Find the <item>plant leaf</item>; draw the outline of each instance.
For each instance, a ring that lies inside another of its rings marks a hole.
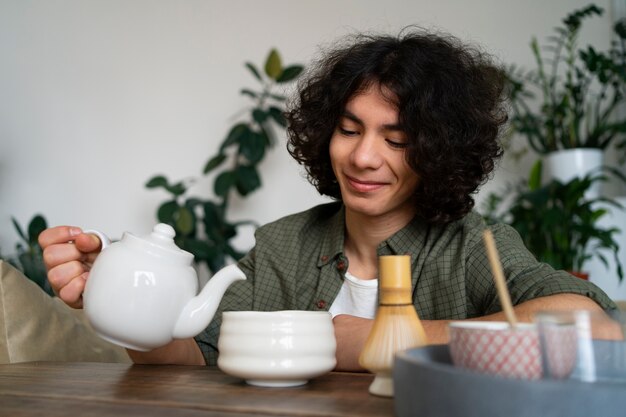
[[[161,175],[151,178],[146,184],[146,188],[157,188],[161,187],[175,196],[178,196],[184,194],[186,190],[186,187],[183,182],[179,182],[175,184],[170,185],[165,177]]]
[[[170,185],[169,184],[166,188],[169,192],[175,196],[179,196],[185,193],[186,189],[186,187],[183,182],[178,182],[178,183]]]
[[[236,184],[238,192],[243,196],[249,195],[248,194],[261,186],[261,181],[257,171],[254,166],[241,165],[237,168],[236,173]]]
[[[246,95],[254,99],[258,98],[258,94],[255,92],[249,89],[243,89],[239,92],[243,95]]]
[[[180,206],[176,214],[175,229],[183,235],[189,235],[194,229],[195,219],[193,213],[186,206]]]
[[[285,83],[293,80],[301,74],[303,70],[303,66],[299,65],[291,65],[284,69],[276,81],[279,83]]]
[[[255,164],[261,160],[262,160],[265,154],[265,140],[262,136],[255,132],[252,132],[241,139],[240,144],[239,153],[247,159],[250,163]]]
[[[219,154],[211,158],[206,164],[203,170],[203,174],[207,174],[214,169],[218,167],[225,161],[227,156],[223,153],[219,153]]]
[[[236,179],[236,174],[232,171],[225,171],[220,174],[216,179],[214,185],[214,193],[221,197],[225,197],[228,193],[231,187],[235,185]]]
[[[30,222],[28,228],[28,232],[29,242],[31,246],[38,245],[38,237],[40,233],[44,231],[47,227],[46,221],[42,215],[38,214],[33,217],[33,218]]]
[[[265,72],[271,79],[276,80],[280,76],[282,72],[282,64],[280,55],[276,49],[271,49],[271,50],[266,60],[265,67]]]
[[[12,222],[16,231],[23,241],[28,243],[28,238],[23,230],[17,221],[13,216],[12,218]]]
[[[260,108],[256,108],[252,111],[253,119],[260,125],[261,125],[266,121],[269,116],[268,112],[267,112]]]
[[[168,186],[168,182],[165,176],[159,175],[153,177],[145,184],[146,188],[154,188],[161,187],[165,188]]]
[[[173,201],[168,201],[164,203],[158,208],[157,213],[157,217],[159,222],[168,224],[175,228],[175,214],[178,210],[179,206],[176,200],[171,200]]]
[[[225,264],[225,259],[224,252],[220,250],[216,250],[214,256],[207,260],[207,264],[212,273],[215,273],[223,268]]]
[[[531,191],[537,189],[541,186],[542,172],[542,159],[538,159],[533,165],[529,175],[528,186]]]
[[[268,111],[270,116],[277,122],[280,126],[284,127],[288,126],[282,110],[274,106],[271,106]]]
[[[206,224],[206,228],[210,229],[222,223],[222,219],[221,212],[217,205],[210,201],[206,201],[203,206],[204,216],[204,220]]]
[[[206,235],[208,239],[214,243],[217,248],[221,246],[225,239],[224,230],[226,224],[221,207],[209,201],[204,206],[204,217],[203,221]]]
[[[262,81],[262,77],[261,77],[260,73],[254,64],[250,62],[246,62],[245,65],[253,75],[254,77],[260,81]]]
[[[188,239],[185,243],[185,250],[186,250],[193,254],[197,261],[208,261],[217,255],[217,248],[212,244],[206,241],[197,239]]]
[[[617,35],[622,39],[626,39],[626,18],[620,18],[614,26],[614,30]]]
[[[232,127],[223,143],[220,148],[220,153],[224,153],[224,150],[228,147],[234,144],[237,144],[242,136],[246,134],[250,131],[250,127],[244,123],[239,123]]]

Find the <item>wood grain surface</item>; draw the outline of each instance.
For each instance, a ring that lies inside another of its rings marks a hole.
[[[91,363],[34,362],[0,365],[0,416],[122,416],[228,416],[233,417],[256,416],[300,416],[304,417],[329,416],[393,416],[393,400],[369,395],[368,388],[373,378],[371,374],[347,373],[332,373],[314,379],[304,386],[288,388],[264,388],[251,386],[212,367],[192,366],[163,366]]]

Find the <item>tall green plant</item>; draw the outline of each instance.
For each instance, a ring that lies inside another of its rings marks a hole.
[[[616,227],[606,228],[600,226],[599,222],[608,212],[608,207],[623,208],[620,204],[613,199],[601,197],[590,199],[584,195],[595,183],[608,181],[607,173],[614,174],[622,180],[626,180],[622,174],[611,168],[604,167],[602,171],[593,172],[583,177],[577,177],[565,183],[555,180],[545,185],[541,185],[542,160],[538,160],[532,169],[528,182],[520,185],[517,189],[509,190],[503,195],[492,194],[488,199],[489,213],[486,217],[490,221],[497,220],[510,224],[519,232],[526,246],[540,261],[548,263],[555,268],[576,272],[583,272],[583,263],[596,256],[608,268],[608,261],[605,255],[606,250],[613,255],[620,283],[623,278],[623,265],[618,257],[619,247],[613,236],[620,231]],[[500,205],[510,197],[513,192],[511,205],[503,215],[495,214]]]
[[[255,224],[251,221],[230,222],[227,218],[230,194],[236,192],[243,197],[260,188],[262,183],[258,168],[267,151],[275,142],[275,127],[283,128],[287,125],[283,114],[285,97],[275,91],[296,79],[303,70],[302,65],[292,65],[284,66],[278,50],[272,49],[267,56],[262,72],[254,63],[246,62],[245,66],[260,85],[255,89],[244,88],[240,91],[241,95],[252,101],[252,105],[241,119],[229,131],[215,155],[209,158],[204,167],[203,175],[215,174],[213,186],[214,200],[189,196],[189,187],[196,182],[198,178],[191,178],[172,183],[163,175],[154,176],[146,184],[146,188],[160,188],[169,193],[170,198],[159,206],[157,213],[158,221],[172,225],[176,231],[175,241],[179,247],[192,253],[198,263],[205,263],[213,273],[223,267],[228,258],[237,259],[244,255],[232,246],[231,241],[237,234],[238,226]]]
[[[599,51],[590,45],[583,48],[579,47],[579,34],[584,20],[603,14],[603,9],[591,5],[571,13],[564,18],[560,27],[555,28],[556,34],[548,38],[546,45],[541,47],[535,37],[530,43],[536,64],[535,70],[525,71],[512,66],[509,72],[509,91],[512,109],[511,127],[526,137],[530,147],[541,155],[558,150],[584,147],[605,149],[613,143],[619,148],[626,149],[626,116],[620,116],[616,110],[626,99],[626,18],[619,21],[613,28],[615,39],[606,51]]]

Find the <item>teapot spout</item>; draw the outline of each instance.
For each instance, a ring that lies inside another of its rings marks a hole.
[[[173,339],[183,339],[193,337],[202,332],[210,323],[220,303],[222,297],[227,289],[233,282],[246,279],[245,274],[235,264],[223,268],[210,278],[208,282],[198,295],[189,300],[183,309],[173,330]]]

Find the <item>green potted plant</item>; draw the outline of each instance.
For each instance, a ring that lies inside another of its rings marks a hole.
[[[238,260],[244,254],[234,248],[230,241],[237,235],[237,229],[244,225],[256,225],[251,221],[232,222],[227,218],[230,196],[233,191],[244,197],[262,186],[258,166],[265,157],[267,149],[276,142],[274,128],[287,126],[283,114],[285,97],[276,92],[277,87],[283,86],[295,80],[304,68],[300,65],[283,65],[280,53],[275,49],[271,49],[267,57],[262,71],[249,61],[244,65],[261,86],[256,90],[245,88],[240,91],[242,95],[254,102],[247,112],[232,127],[221,144],[216,154],[209,158],[203,169],[203,175],[215,174],[213,186],[214,199],[203,198],[189,195],[189,189],[198,179],[190,178],[176,182],[171,182],[163,175],[153,176],[146,184],[147,188],[161,188],[169,194],[169,198],[158,207],[157,217],[160,222],[170,224],[176,231],[176,245],[193,254],[197,263],[205,263],[212,272],[222,269],[228,258]]]
[[[614,227],[604,228],[599,225],[599,220],[608,213],[610,207],[621,209],[621,205],[613,199],[601,197],[589,199],[584,194],[594,184],[608,180],[607,173],[612,173],[624,180],[623,175],[612,169],[608,168],[563,182],[555,180],[541,186],[542,161],[538,160],[533,167],[528,181],[502,195],[492,193],[488,198],[487,221],[502,221],[509,224],[519,232],[526,246],[540,261],[548,263],[556,269],[562,269],[581,277],[585,277],[584,262],[596,256],[608,268],[608,262],[605,254],[607,250],[614,258],[620,283],[623,278],[623,267],[618,255],[619,247],[614,238],[619,229]],[[505,202],[511,205],[502,214],[497,214]]]
[[[560,26],[555,28],[555,35],[548,38],[547,43],[541,47],[535,37],[530,43],[537,67],[528,71],[512,66],[508,72],[512,130],[526,138],[528,146],[541,155],[546,156],[546,168],[549,177],[564,180],[581,172],[585,172],[603,164],[603,151],[612,146],[622,150],[622,160],[626,154],[626,117],[616,111],[626,100],[626,18],[618,22],[613,27],[614,39],[607,50],[600,51],[590,45],[579,47],[579,34],[584,20],[603,15],[603,10],[593,4],[566,15]],[[579,164],[596,160],[588,169]]]

